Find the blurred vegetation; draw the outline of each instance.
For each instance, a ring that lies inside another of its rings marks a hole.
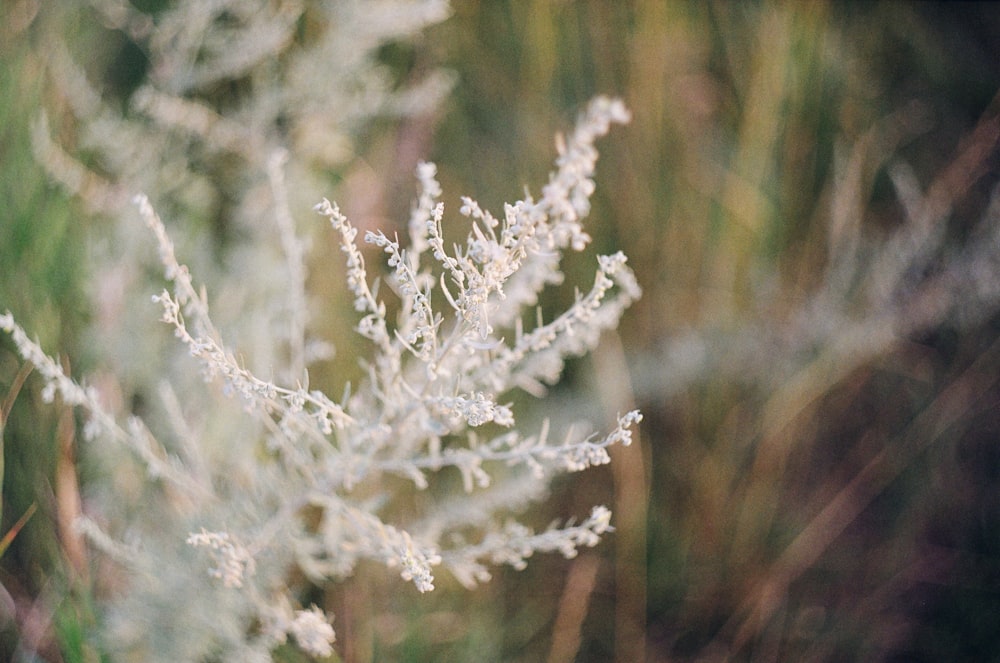
[[[85,229],[66,196],[50,182],[33,158],[28,129],[45,98],[44,70],[31,29],[37,8],[26,2],[6,2],[0,5],[0,106],[0,298],[0,309],[9,310],[37,335],[44,347],[58,349],[75,375],[86,357],[77,340],[88,318],[83,263]],[[24,371],[8,337],[0,337],[0,400],[7,401],[0,426],[2,458],[2,515],[0,536],[15,534],[0,558],[0,660],[31,660],[32,654],[47,660],[79,660],[80,644],[70,633],[85,628],[86,603],[71,598],[77,589],[67,566],[59,534],[57,496],[61,472],[72,471],[72,415],[43,402],[33,375]],[[19,521],[36,509],[20,530]]]
[[[460,73],[460,85],[434,142],[445,191],[466,191],[495,204],[511,194],[510,182],[538,182],[548,163],[549,137],[594,93],[621,94],[636,115],[632,125],[603,142],[591,231],[600,250],[624,249],[645,288],[644,299],[626,315],[618,340],[630,362],[633,396],[645,414],[646,532],[627,532],[632,548],[609,542],[584,626],[579,660],[638,660],[636,644],[613,632],[642,633],[648,660],[987,660],[1000,653],[1000,637],[990,625],[1000,618],[998,473],[997,308],[970,325],[945,314],[865,355],[838,357],[839,333],[823,334],[797,322],[823,289],[835,238],[835,205],[847,205],[861,233],[880,239],[903,227],[906,213],[892,185],[891,166],[904,161],[925,191],[961,170],[956,157],[978,140],[985,154],[954,193],[943,248],[925,268],[933,274],[980,223],[1000,224],[988,202],[998,182],[996,136],[975,128],[996,125],[1000,70],[1000,19],[988,5],[793,3],[677,3],[637,2],[459,2],[454,21],[442,27],[442,57]],[[576,387],[620,408],[625,396],[607,369],[617,353],[611,342],[590,369],[578,369]],[[634,542],[646,537],[645,605],[641,615],[626,573],[643,573]],[[541,658],[549,643],[545,629],[510,657]],[[862,275],[835,306],[863,312]],[[509,594],[516,604],[543,574],[535,566]],[[565,576],[557,575],[550,596],[560,591]]]
[[[1000,655],[1000,389],[1000,317],[994,301],[970,302],[978,315],[960,314],[960,301],[882,338],[864,289],[867,273],[838,290],[828,283],[846,224],[873,241],[862,246],[861,265],[878,265],[881,243],[908,222],[894,169],[903,163],[924,192],[944,191],[950,212],[941,218],[942,241],[904,284],[917,294],[977,237],[977,223],[1000,224],[989,204],[997,183],[997,92],[1000,87],[1000,15],[987,4],[749,3],[455,0],[455,17],[433,31],[419,53],[388,47],[384,57],[400,71],[441,64],[458,73],[459,83],[435,126],[375,126],[363,160],[390,179],[388,210],[402,223],[412,194],[411,162],[426,156],[438,163],[447,207],[456,211],[458,193],[471,195],[493,210],[543,180],[553,158],[552,136],[597,92],[623,96],[635,115],[632,125],[603,140],[590,230],[598,251],[625,250],[646,294],[593,359],[572,365],[569,384],[553,393],[553,420],[587,415],[599,425],[634,401],[646,415],[641,444],[619,455],[612,468],[584,476],[539,512],[539,523],[605,498],[616,507],[617,534],[577,560],[537,559],[522,573],[498,569],[496,581],[469,595],[446,584],[433,596],[411,600],[362,573],[333,598],[340,655],[346,660],[473,660],[484,650],[503,660],[608,660],[990,660]],[[50,349],[59,348],[80,375],[88,355],[77,343],[87,319],[81,249],[88,223],[33,164],[27,128],[46,96],[37,53],[46,46],[33,1],[3,3],[0,81],[0,181],[5,199],[0,216],[0,308],[9,308]],[[0,615],[4,658],[35,653],[44,660],[86,660],[91,591],[75,574],[58,537],[56,479],[70,433],[59,433],[59,411],[43,405],[29,376],[4,431],[3,533],[35,502],[40,508],[0,561],[0,578],[17,610]],[[113,87],[139,76],[123,40],[93,45],[95,70]],[[0,397],[13,387],[19,367],[6,339],[0,339]],[[592,250],[569,265],[568,283],[578,283],[592,270]],[[911,321],[912,310],[901,304],[893,320]],[[875,338],[867,345],[851,340],[864,331]],[[911,302],[906,288],[889,301]]]

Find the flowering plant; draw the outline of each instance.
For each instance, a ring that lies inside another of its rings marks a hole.
[[[328,618],[318,607],[299,608],[288,572],[294,567],[315,584],[347,577],[361,560],[377,560],[394,569],[421,592],[431,591],[440,567],[468,588],[491,578],[487,565],[507,564],[520,569],[534,552],[557,551],[569,558],[610,530],[610,510],[599,505],[584,519],[536,532],[511,517],[542,497],[551,476],[609,462],[607,446],[628,443],[641,414],[628,411],[605,437],[572,435],[553,442],[546,424],[532,435],[518,431],[512,406],[501,398],[517,389],[539,396],[560,377],[566,358],[586,353],[641,293],[622,253],[598,257],[594,285],[560,315],[527,328],[522,316],[546,287],[563,279],[560,262],[565,250],[584,250],[590,239],[581,226],[594,188],[595,140],[630,117],[621,101],[601,97],[592,101],[570,137],[558,140],[557,166],[540,196],[506,205],[500,219],[465,197],[460,212],[471,224],[465,244],[446,248],[442,224],[444,210],[433,164],[418,166],[419,198],[409,219],[407,241],[370,231],[363,238],[386,254],[390,271],[384,282],[398,300],[395,317],[368,272],[356,229],[334,203],[324,200],[315,209],[330,222],[346,259],[346,280],[359,319],[355,330],[373,346],[365,381],[336,400],[310,385],[303,243],[296,236],[287,206],[279,152],[270,162],[269,176],[291,283],[287,363],[277,374],[291,376],[287,384],[260,377],[247,368],[213,322],[207,296],[178,258],[166,229],[146,197],[135,197],[141,216],[156,239],[169,287],[153,297],[168,324],[210,381],[242,406],[238,424],[224,427],[231,461],[214,458],[199,441],[221,429],[210,420],[188,421],[170,388],[163,391],[176,451],[144,420],[132,415],[124,424],[102,404],[98,390],[73,381],[5,312],[0,323],[47,381],[45,395],[87,410],[86,439],[120,442],[137,456],[168,497],[170,518],[143,533],[151,540],[119,542],[90,519],[78,524],[96,545],[132,570],[130,583],[115,619],[115,646],[156,656],[158,649],[134,624],[134,611],[158,610],[155,623],[198,620],[196,615],[177,616],[163,597],[170,590],[212,594],[213,617],[183,655],[192,659],[220,649],[233,657],[264,657],[290,634],[303,651],[328,656],[335,635]],[[421,494],[414,514],[402,518],[389,507],[401,497]],[[458,496],[433,489],[457,471],[464,490]]]

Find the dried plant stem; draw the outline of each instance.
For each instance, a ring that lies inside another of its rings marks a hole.
[[[88,567],[85,547],[81,533],[73,525],[82,515],[82,503],[77,476],[77,469],[74,451],[75,443],[75,426],[73,410],[69,406],[61,409],[57,430],[57,435],[60,451],[56,464],[55,489],[59,538],[64,556],[78,578],[85,579]]]
[[[614,511],[616,515],[615,562],[615,661],[623,663],[637,663],[645,660],[646,604],[647,567],[646,548],[649,484],[647,467],[641,437],[636,435],[630,447],[611,450],[614,491]],[[630,383],[625,352],[618,333],[611,333],[594,356],[597,371],[600,376],[601,398],[608,416],[612,416],[615,412],[635,409],[634,396]]]
[[[600,564],[599,558],[593,555],[584,555],[575,560],[570,567],[564,590],[560,601],[557,615],[553,629],[553,639],[549,654],[547,659],[548,663],[568,663],[575,660],[580,647],[583,623],[586,617]]]

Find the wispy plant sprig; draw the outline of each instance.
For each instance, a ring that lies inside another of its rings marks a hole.
[[[547,421],[534,435],[520,432],[509,397],[518,388],[533,394],[559,380],[566,358],[586,353],[641,293],[622,253],[598,257],[594,286],[548,323],[534,306],[543,287],[563,279],[559,266],[564,250],[584,250],[589,240],[582,226],[594,188],[595,140],[630,117],[622,102],[601,97],[592,101],[568,140],[559,139],[556,169],[537,202],[529,198],[505,207],[502,221],[466,197],[459,211],[470,225],[466,242],[447,250],[443,238],[444,208],[433,164],[418,166],[419,196],[408,226],[409,246],[378,231],[367,231],[363,240],[379,249],[390,269],[383,292],[400,298],[395,318],[369,279],[357,230],[335,204],[325,199],[315,207],[337,233],[359,334],[372,343],[367,378],[338,402],[308,385],[304,244],[295,236],[279,151],[269,163],[269,176],[295,311],[281,342],[289,346],[272,379],[262,378],[244,364],[212,320],[206,289],[198,287],[148,198],[134,197],[141,217],[155,239],[168,287],[153,297],[163,320],[186,348],[205,378],[239,400],[250,423],[231,444],[250,453],[249,469],[236,477],[201,451],[209,432],[190,425],[173,389],[160,389],[185,453],[170,457],[138,416],[122,427],[100,406],[97,392],[70,379],[5,313],[0,319],[24,357],[39,367],[49,394],[59,391],[65,402],[91,412],[91,441],[106,435],[120,440],[146,463],[150,475],[167,478],[188,492],[195,504],[173,527],[201,562],[193,568],[219,583],[218,594],[240,606],[233,618],[265,625],[259,648],[283,642],[289,634],[308,652],[324,654],[335,638],[329,619],[316,609],[294,611],[295,599],[286,579],[294,566],[313,582],[325,583],[349,576],[363,559],[384,563],[421,592],[433,591],[441,567],[468,588],[489,578],[488,565],[506,564],[520,570],[534,552],[558,552],[570,558],[611,530],[611,511],[600,505],[586,518],[536,532],[514,518],[542,496],[552,476],[609,463],[608,446],[629,444],[641,416],[636,410],[621,415],[605,436],[572,431],[553,443]],[[451,498],[422,500],[422,512],[405,518],[387,508],[398,491],[422,491],[454,471],[462,478],[463,499]],[[136,571],[151,567],[142,547],[119,546],[91,519],[80,526],[97,545]],[[525,333],[524,315],[540,321]],[[185,566],[186,582],[197,582]]]

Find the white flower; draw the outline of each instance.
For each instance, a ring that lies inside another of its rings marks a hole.
[[[335,640],[335,633],[325,614],[317,607],[313,605],[310,610],[296,610],[294,619],[288,629],[302,649],[309,654],[322,658],[330,656],[332,652],[332,644]]]
[[[256,566],[255,560],[247,548],[233,539],[228,532],[208,532],[203,528],[200,533],[191,533],[186,542],[190,545],[196,547],[206,547],[210,549],[211,555],[217,566],[209,571],[211,576],[221,579],[226,588],[242,588],[245,579],[254,574]]]

